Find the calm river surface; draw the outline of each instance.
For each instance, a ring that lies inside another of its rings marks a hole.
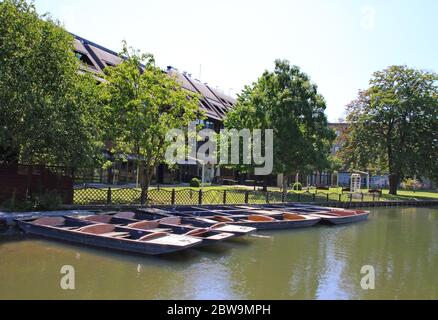
[[[165,257],[145,257],[118,253],[32,238],[0,238],[0,299],[421,299],[438,299],[438,208],[373,208],[368,222],[338,227],[319,227],[301,230],[259,233],[262,237],[249,237],[201,249],[195,249]],[[76,289],[71,291],[61,290],[60,283],[62,275],[60,271],[63,265],[72,265],[76,272]],[[375,290],[362,290],[361,285],[361,267],[368,264],[375,268]]]

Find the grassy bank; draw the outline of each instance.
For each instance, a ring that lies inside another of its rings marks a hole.
[[[313,189],[298,191],[289,191],[286,201],[291,202],[317,202],[322,203],[326,202],[373,201],[402,201],[429,200],[438,199],[438,191],[417,191],[417,192],[401,190],[397,196],[389,195],[388,190],[383,190],[383,194],[380,198],[366,193],[350,199],[350,193],[342,193],[342,188],[332,188],[329,190],[319,190]],[[202,187],[202,204],[222,204],[226,196],[226,204],[238,204],[247,202],[253,204],[262,203],[266,203],[266,194],[260,191],[253,192],[253,187],[220,186]],[[126,189],[114,187],[108,195],[108,188],[79,189],[75,190],[74,197],[74,204],[107,204],[110,196],[110,202],[118,204],[131,204],[140,202],[141,189],[137,188]],[[155,204],[171,204],[173,196],[175,204],[198,204],[201,188],[181,187],[167,187],[157,188],[153,187],[149,191],[148,197],[151,202]],[[281,202],[282,198],[281,193],[279,188],[269,188],[269,202]],[[249,191],[246,199],[245,191]],[[175,189],[175,194],[171,191]],[[228,192],[224,195],[224,191]]]

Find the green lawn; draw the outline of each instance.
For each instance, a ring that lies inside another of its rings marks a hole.
[[[251,204],[259,204],[266,203],[266,194],[259,190],[254,192],[253,187],[219,186],[203,187],[202,204],[224,204],[224,191],[227,190],[226,199],[226,204],[242,204],[246,202],[246,198],[245,191],[249,191],[247,202]],[[172,190],[175,189],[175,204],[184,205],[197,205],[199,202],[199,194],[200,188],[178,187],[165,187],[160,189],[154,188],[149,189],[148,197],[151,203],[158,204],[172,204]],[[336,188],[328,190],[304,190],[296,192],[289,192],[286,201],[291,202],[316,202],[323,203],[329,201],[350,201],[349,194],[346,193],[342,194],[341,189]],[[87,189],[77,189],[74,193],[74,204],[82,205],[95,204],[106,204],[108,200],[108,188],[95,189],[91,188]],[[136,204],[140,203],[141,191],[139,188],[125,189],[117,188],[111,188],[111,202],[115,204]],[[282,196],[279,188],[269,188],[269,202],[282,202]],[[372,196],[364,195],[363,201],[369,201],[373,200]],[[354,201],[362,201],[361,197],[352,199]]]
[[[399,190],[397,196],[389,195],[389,191],[387,190],[383,190],[382,200],[401,200],[399,201],[406,200],[434,200],[438,199],[438,191],[434,190],[435,191],[416,191],[416,192],[404,190]]]

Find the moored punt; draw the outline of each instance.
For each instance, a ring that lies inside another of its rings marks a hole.
[[[233,224],[243,226],[256,228],[258,230],[267,230],[290,229],[308,227],[313,226],[320,222],[321,218],[317,217],[286,213],[274,216],[261,215],[255,214],[232,216],[217,215],[208,217],[197,217],[198,220],[209,222],[210,221],[223,222],[229,224]]]
[[[235,234],[237,236],[241,236],[249,234],[255,232],[257,228],[232,225],[224,223],[219,223],[216,221],[204,221],[203,219],[199,219],[195,217],[177,216],[170,216],[165,212],[162,216],[155,211],[151,211],[155,214],[150,214],[148,209],[139,209],[134,213],[122,213],[116,216],[120,215],[140,220],[144,220],[159,219],[163,223],[179,226],[187,226],[197,228],[208,228],[217,231]]]
[[[85,221],[79,221],[72,219],[67,219],[60,217],[44,217],[44,218],[25,220],[16,220],[20,229],[27,233],[54,239],[86,245],[135,253],[154,255],[164,254],[179,251],[202,244],[202,240],[190,236],[176,235],[163,232],[153,232],[108,224]]]
[[[330,209],[330,211],[326,211],[318,213],[311,213],[308,215],[321,218],[321,221],[325,223],[337,225],[363,221],[368,219],[369,211],[357,210]]]
[[[148,220],[144,219],[142,221],[135,219],[136,214],[132,212],[123,212],[115,215],[97,215],[78,217],[64,217],[68,220],[79,221],[85,221],[97,223],[114,224],[134,229],[143,230],[150,232],[163,233],[169,233],[179,235],[195,237],[203,240],[203,246],[211,243],[226,240],[237,236],[232,233],[227,233],[211,228],[198,227],[176,224],[177,217],[169,217],[158,219],[150,215]]]

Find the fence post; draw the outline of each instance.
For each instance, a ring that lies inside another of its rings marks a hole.
[[[265,200],[266,204],[269,204],[269,192],[267,191],[265,195]]]
[[[327,204],[329,201],[329,194],[328,192],[326,196],[327,198]]]
[[[247,191],[245,191],[245,204],[248,204],[249,202],[249,192]]]
[[[227,190],[224,190],[223,199],[223,204],[226,205],[227,203]]]
[[[364,200],[364,193],[361,193],[361,201],[363,204]]]
[[[353,195],[352,193],[349,194],[350,202],[351,203],[352,203]]]
[[[375,202],[375,193],[373,193],[373,202]]]
[[[108,187],[107,194],[107,205],[110,205],[112,202],[112,191],[111,187]]]
[[[281,201],[283,204],[285,201],[285,194],[286,193],[282,192],[282,196]]]
[[[146,196],[145,191],[145,189],[142,185],[141,189],[141,193],[140,202],[141,206],[144,206],[145,204],[145,200]]]
[[[339,202],[342,202],[342,194],[339,194]]]
[[[175,189],[172,189],[171,198],[171,204],[174,205],[175,205],[175,198],[176,194],[175,193]]]
[[[298,202],[301,202],[301,193],[298,193]]]
[[[312,196],[313,198],[313,202],[316,202],[316,194],[315,192]]]
[[[198,200],[198,204],[201,205],[202,205],[203,192],[201,188],[199,191]]]

